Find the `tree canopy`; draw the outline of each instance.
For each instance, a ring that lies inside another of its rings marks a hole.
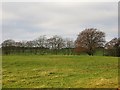
[[[80,51],[84,51],[85,52],[89,55],[93,55],[95,51],[96,48],[103,47],[103,46],[105,42],[105,33],[94,28],[89,28],[87,29],[86,29],[79,33],[79,34],[75,42],[75,44],[76,48]]]

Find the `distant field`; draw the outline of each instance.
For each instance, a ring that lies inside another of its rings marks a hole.
[[[16,88],[61,88],[117,88],[118,86],[118,59],[117,57],[113,57],[93,56],[68,56],[56,55],[58,56],[52,55],[43,55],[45,56],[31,55],[24,56],[20,55],[21,56],[16,55],[13,55],[9,56],[3,56],[2,63],[3,61],[3,88],[11,88],[9,87]]]

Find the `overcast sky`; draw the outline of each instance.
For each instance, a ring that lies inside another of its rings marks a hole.
[[[18,2],[4,2],[2,5],[2,27],[3,25],[2,31],[3,29],[2,36],[3,34],[2,40],[11,39],[15,40],[16,41],[29,40],[33,40],[40,36],[41,35],[45,35],[49,37],[53,36],[54,35],[59,35],[65,38],[71,38],[75,40],[77,36],[79,33],[80,32],[86,28],[96,28],[106,33],[106,40],[108,41],[114,37],[117,37],[118,35],[118,20],[117,22],[118,16],[118,3],[116,2],[105,2],[101,3],[89,2],[82,3],[84,2],[20,2],[22,3]]]

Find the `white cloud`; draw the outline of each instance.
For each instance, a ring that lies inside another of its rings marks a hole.
[[[1,0],[4,2],[118,2],[120,0]]]
[[[3,32],[4,32],[3,36],[3,40],[10,38],[17,40],[21,40],[26,39],[31,40],[39,36],[40,35],[45,35],[50,36],[56,34],[61,35],[64,37],[68,37],[73,38],[75,39],[78,33],[86,28],[93,27],[97,28],[105,32],[107,36],[107,40],[116,36],[118,32],[117,25],[117,14],[118,16],[117,9],[117,3],[90,3],[70,2],[59,2],[61,3],[55,2],[42,2],[36,3],[32,2],[30,3],[25,2],[21,3],[3,3]]]

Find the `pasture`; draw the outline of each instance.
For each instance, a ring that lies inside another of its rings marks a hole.
[[[83,56],[85,55],[77,56],[78,55],[74,56],[70,55],[71,56],[59,55],[25,55],[7,55],[2,57],[2,67],[3,81],[2,79],[3,88],[117,88],[118,86],[118,58],[116,57],[96,56]]]

